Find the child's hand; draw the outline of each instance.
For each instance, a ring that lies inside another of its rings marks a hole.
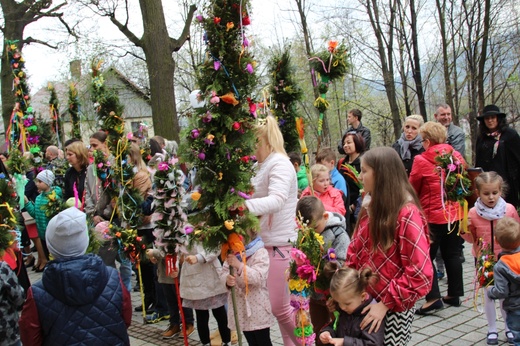
[[[169,277],[173,278],[177,278],[179,274],[179,271],[177,270],[172,270],[169,276]]]
[[[344,342],[343,338],[332,338],[330,332],[326,331],[322,333],[321,333],[319,337],[321,343],[326,344],[330,344],[338,346],[342,346]]]
[[[194,255],[190,255],[185,257],[185,261],[190,264],[196,264],[198,261],[197,257]]]
[[[226,278],[226,285],[229,287],[234,287],[236,284],[236,278],[232,275],[228,275]]]
[[[227,259],[228,264],[236,269],[240,269],[243,264],[242,264],[234,254],[228,254]]]

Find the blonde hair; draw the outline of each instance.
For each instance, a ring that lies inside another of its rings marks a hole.
[[[284,146],[284,141],[283,136],[279,128],[278,124],[276,120],[272,115],[268,115],[264,124],[259,124],[255,127],[258,138],[262,139],[269,150],[274,152],[283,154],[283,155],[287,156]]]
[[[514,250],[520,246],[520,224],[515,219],[506,216],[499,220],[497,223],[495,231],[495,237],[499,245],[505,250]]]
[[[484,172],[479,174],[475,179],[475,186],[477,190],[481,190],[483,184],[489,184],[498,183],[500,191],[502,196],[506,195],[508,189],[508,185],[498,173],[494,171],[490,171],[488,172]]]
[[[366,267],[360,271],[350,267],[342,267],[336,260],[325,263],[324,272],[325,277],[331,278],[330,285],[330,293],[340,293],[351,292],[354,294],[360,294],[365,291],[369,284],[377,282],[378,276],[370,267]]]
[[[311,173],[313,182],[316,179],[320,173],[323,173],[330,174],[329,170],[325,165],[319,164],[313,164],[315,165],[311,166]]]
[[[89,164],[89,154],[88,150],[85,145],[82,141],[75,141],[70,144],[66,147],[66,151],[70,151],[75,154],[78,161],[78,164],[82,167],[87,167]]]
[[[135,143],[131,143],[129,152],[129,156],[132,164],[140,171],[143,170],[143,171],[147,171],[147,167],[144,161],[143,162],[141,151],[139,146]]]
[[[414,120],[418,122],[420,127],[424,125],[424,119],[421,115],[415,114],[406,117],[404,123],[409,120]]]
[[[424,125],[420,127],[420,134],[423,140],[430,140],[430,145],[434,145],[438,144],[445,143],[447,138],[447,130],[445,126],[441,124],[436,122],[428,121]]]

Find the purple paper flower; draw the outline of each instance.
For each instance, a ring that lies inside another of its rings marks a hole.
[[[204,123],[208,123],[211,122],[212,118],[211,112],[207,111],[205,116],[202,119],[202,120]]]
[[[337,260],[337,256],[334,248],[329,248],[326,255],[323,256],[323,259],[325,259],[330,262],[331,261],[335,261]]]
[[[214,68],[215,70],[219,70],[221,65],[221,63],[219,61],[215,60],[214,63]]]
[[[199,15],[196,16],[196,20],[200,23],[201,22],[204,20],[203,16],[199,14]]]
[[[248,63],[246,67],[246,71],[251,74],[254,72],[253,66],[249,63]]]
[[[198,154],[198,158],[202,161],[205,160],[205,154],[206,153],[202,152]]]
[[[193,227],[189,226],[185,226],[184,228],[184,232],[186,235],[190,234],[194,231]]]
[[[197,129],[193,129],[191,132],[191,137],[194,139],[198,138],[200,134],[200,131]]]

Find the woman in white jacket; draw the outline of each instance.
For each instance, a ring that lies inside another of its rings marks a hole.
[[[297,235],[295,219],[295,213],[297,201],[297,182],[296,173],[285,151],[283,137],[275,118],[268,115],[265,124],[257,125],[258,140],[256,150],[256,156],[258,163],[257,172],[253,179],[254,191],[252,198],[246,201],[245,205],[250,212],[260,217],[260,235],[268,252],[270,262],[267,283],[273,315],[277,318],[285,346],[299,345],[294,333],[295,323],[291,306],[286,274],[290,260],[291,242],[295,240]]]

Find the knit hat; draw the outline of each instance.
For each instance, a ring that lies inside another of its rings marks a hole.
[[[51,219],[48,224],[45,235],[48,249],[51,255],[55,258],[68,258],[77,257],[85,254],[89,244],[89,238],[86,218],[86,214],[74,207],[71,207],[61,212]]]
[[[42,170],[36,177],[36,178],[50,187],[52,187],[54,182],[55,177],[53,172],[50,170]]]

